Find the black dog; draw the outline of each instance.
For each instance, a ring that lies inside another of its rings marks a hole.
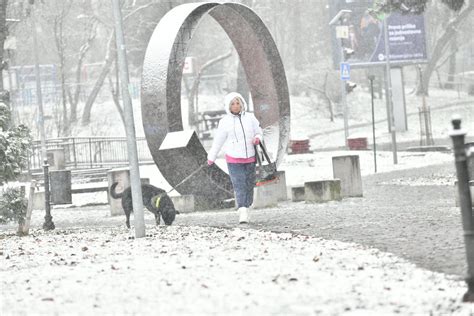
[[[143,204],[146,208],[155,215],[156,224],[160,225],[160,213],[166,225],[171,225],[175,219],[177,212],[171,199],[164,190],[149,184],[141,184]],[[126,224],[129,229],[130,227],[130,214],[133,210],[133,205],[131,187],[126,188],[122,193],[118,194],[114,191],[119,182],[114,182],[110,188],[110,195],[115,199],[122,199],[122,204],[126,217]]]

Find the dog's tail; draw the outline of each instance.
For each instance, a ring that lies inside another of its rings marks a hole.
[[[110,196],[115,199],[117,199],[122,198],[123,194],[124,193],[117,193],[116,194],[115,189],[118,184],[118,182],[114,182],[111,186],[109,192],[110,192]]]

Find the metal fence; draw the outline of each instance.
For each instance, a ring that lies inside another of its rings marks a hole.
[[[77,169],[102,167],[128,165],[128,155],[127,142],[125,137],[64,137],[66,138],[48,139],[46,146],[47,150],[54,150],[61,149],[64,153],[65,164],[67,168],[73,168]],[[43,164],[41,150],[41,145],[40,141],[34,141],[31,153],[29,159],[29,170],[41,169]],[[151,162],[153,160],[144,137],[137,137],[137,144],[138,158],[140,162]]]

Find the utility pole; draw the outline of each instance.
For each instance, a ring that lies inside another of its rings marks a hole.
[[[392,141],[392,145],[393,159],[394,164],[398,164],[397,152],[396,133],[394,118],[392,98],[392,87],[391,83],[390,62],[390,56],[389,41],[387,15],[384,16],[383,23],[384,34],[385,54],[385,71],[386,79],[385,77],[386,100],[386,104],[388,111],[388,119],[391,136]]]
[[[340,81],[341,83],[341,99],[343,107],[344,130],[345,144],[345,150],[349,149],[348,144],[349,133],[348,118],[349,112],[348,114],[347,100],[346,81],[341,79]],[[342,40],[342,38],[340,42],[341,48],[341,63],[345,62],[344,53],[344,49]]]
[[[124,114],[127,139],[127,146],[129,159],[131,187],[134,213],[135,238],[144,237],[145,235],[144,215],[143,208],[141,184],[140,179],[138,157],[137,151],[135,130],[132,104],[129,92],[129,77],[127,60],[124,39],[122,23],[122,15],[119,0],[111,0],[112,2],[114,16],[117,52],[123,102],[124,104]]]
[[[43,224],[43,230],[52,230],[56,228],[52,220],[50,202],[49,172],[49,167],[47,157],[46,140],[46,136],[44,124],[44,116],[42,96],[38,49],[36,22],[36,18],[34,4],[34,0],[29,0],[31,7],[31,19],[33,42],[33,47],[35,62],[36,89],[38,108],[38,123],[40,131],[41,148],[43,163],[44,178],[45,200],[45,221]]]
[[[349,135],[348,118],[347,95],[346,87],[347,83],[346,81],[350,79],[344,76],[343,75],[343,69],[350,70],[349,65],[345,63],[345,59],[346,54],[343,43],[343,38],[349,37],[348,27],[343,27],[343,19],[353,12],[350,10],[340,10],[331,20],[329,23],[330,26],[336,26],[336,37],[340,39],[340,50],[341,58],[340,56],[341,78],[341,101],[343,108],[344,130],[345,144],[345,148],[348,149],[348,141]],[[338,27],[341,31],[341,34],[338,34]]]

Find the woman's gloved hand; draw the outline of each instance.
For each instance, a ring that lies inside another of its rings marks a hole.
[[[214,161],[210,160],[207,161],[208,166],[210,166],[214,164]]]
[[[258,137],[254,137],[252,141],[253,145],[257,145],[260,144],[260,139]]]

